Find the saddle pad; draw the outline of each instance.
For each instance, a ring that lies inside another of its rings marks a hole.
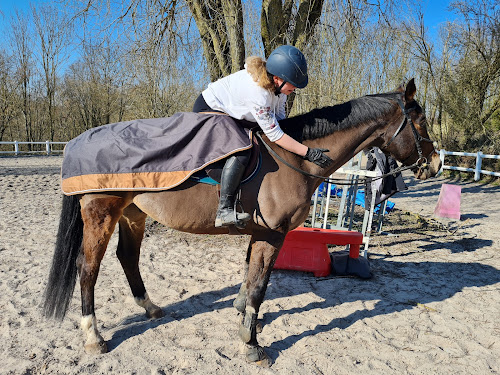
[[[197,171],[236,152],[252,147],[252,130],[243,127],[234,119],[226,115],[181,112],[167,118],[134,120],[105,125],[88,130],[72,140],[65,146],[61,176],[63,193],[67,195],[104,191],[126,191],[135,190],[146,191],[167,190],[179,185]]]

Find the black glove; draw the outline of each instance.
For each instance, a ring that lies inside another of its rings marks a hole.
[[[327,167],[333,163],[332,159],[323,153],[329,151],[328,149],[316,148],[308,148],[308,150],[304,158],[311,162],[312,162],[319,166],[323,168]]]

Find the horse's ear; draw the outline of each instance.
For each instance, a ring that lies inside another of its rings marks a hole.
[[[406,87],[405,94],[405,102],[408,103],[412,101],[413,101],[416,92],[416,88],[415,84],[414,79],[413,77],[408,83]]]

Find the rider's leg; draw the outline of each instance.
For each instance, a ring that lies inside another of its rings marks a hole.
[[[221,177],[221,186],[220,199],[215,222],[215,227],[235,225],[238,227],[244,227],[246,222],[250,220],[251,216],[247,213],[243,213],[237,212],[235,205],[236,197],[240,183],[250,156],[250,150],[244,150],[230,157],[226,162],[223,169]]]

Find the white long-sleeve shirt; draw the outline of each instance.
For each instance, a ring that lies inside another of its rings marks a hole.
[[[282,93],[276,96],[275,94],[261,87],[255,82],[250,74],[244,69],[209,84],[206,90],[202,92],[203,97],[205,101],[212,109],[225,112],[232,117],[238,119],[244,119],[258,124],[270,140],[274,142],[280,139],[284,133],[280,127],[278,121],[286,117],[285,107],[286,99],[286,95]]]

